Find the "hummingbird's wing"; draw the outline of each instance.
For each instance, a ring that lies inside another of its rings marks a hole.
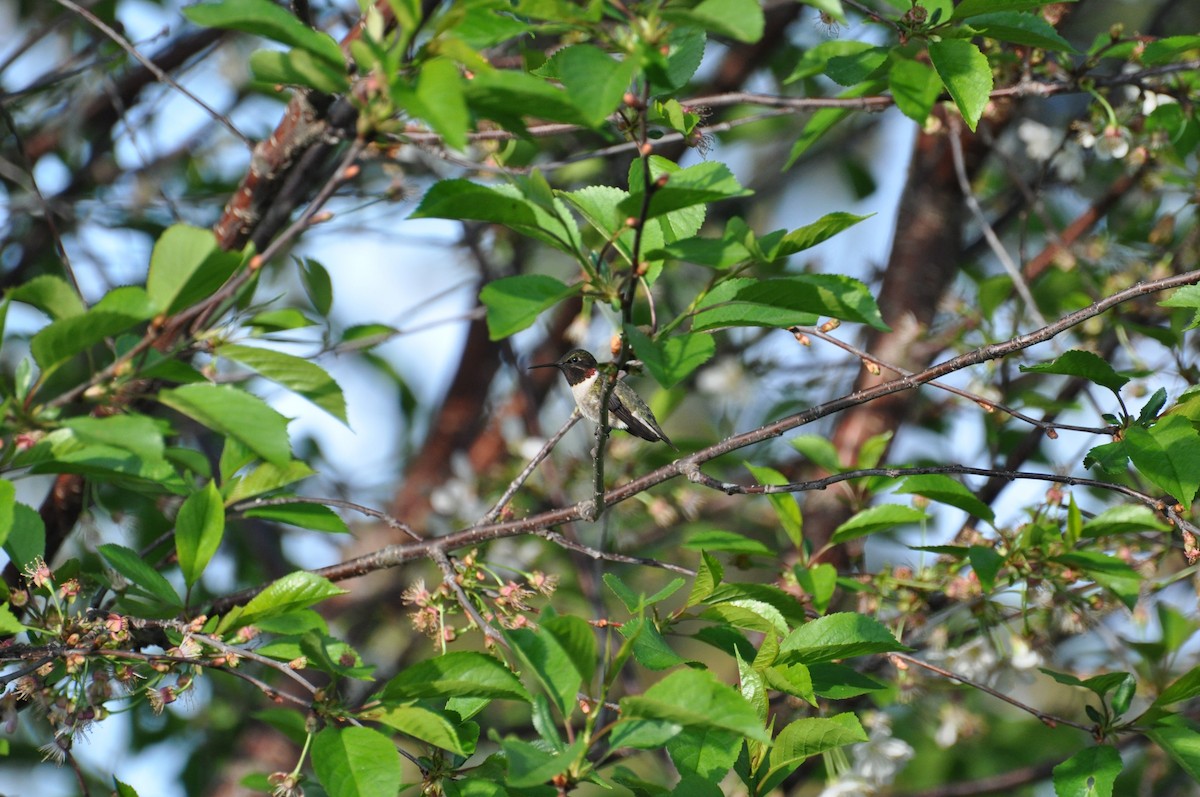
[[[647,421],[634,415],[620,399],[615,390],[610,395],[608,405],[608,412],[626,425],[624,430],[648,442],[656,442],[663,441],[673,448],[677,448],[653,421]]]

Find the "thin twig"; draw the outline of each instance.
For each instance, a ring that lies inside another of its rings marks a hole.
[[[535,532],[536,535],[556,544],[561,547],[581,553],[597,561],[608,561],[629,564],[635,564],[658,568],[692,577],[696,576],[696,571],[671,563],[649,558],[602,551],[570,539],[558,532],[548,529]]]
[[[1095,731],[1095,726],[1078,722],[1047,713],[1023,703],[1000,691],[956,673],[906,654],[893,652],[885,655],[891,658],[897,659],[913,666],[919,667],[964,684],[990,695],[1032,715],[1048,726],[1066,725],[1091,733]]]
[[[241,512],[258,507],[277,506],[299,503],[338,507],[356,512],[381,521],[394,530],[400,531],[415,541],[421,541],[422,537],[410,526],[385,512],[342,499],[299,496],[288,496],[272,498],[256,498],[233,505],[230,511]]]
[[[1077,431],[1084,433],[1113,435],[1119,430],[1117,426],[1091,427],[1057,423],[1034,418],[1008,406],[960,388],[935,380],[927,384],[971,401],[987,411],[996,410],[1016,418],[1044,431],[1055,430]],[[793,331],[798,330],[803,334],[823,340],[836,346],[862,360],[876,365],[903,376],[909,376],[913,373],[899,366],[884,361],[871,354],[825,332],[817,327],[792,327]]]
[[[177,82],[151,60],[142,55],[127,39],[91,12],[71,0],[54,0],[60,5],[79,15],[111,39],[140,63],[161,82],[173,88],[194,102],[245,144],[250,147],[254,142],[234,125],[232,121]]]
[[[961,128],[957,117],[952,116],[951,129],[947,137],[949,144],[956,177],[966,203],[975,218],[988,245],[1010,278],[1014,287],[1026,305],[1029,312],[1039,326],[1044,326],[1048,323],[1042,314],[1022,273],[1020,267],[1011,257],[988,220],[975,196],[966,172],[961,137]]]
[[[512,481],[490,510],[479,521],[480,525],[492,523],[498,518],[510,499],[531,475],[541,461],[545,459],[562,438],[582,417],[577,406],[558,431],[548,439],[520,473]]]

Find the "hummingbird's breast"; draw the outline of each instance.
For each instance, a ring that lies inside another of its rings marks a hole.
[[[571,385],[572,394],[582,415],[593,423],[599,423],[600,417],[600,402],[603,386],[598,383],[599,371],[595,370],[578,382]],[[625,429],[624,424],[610,413],[608,421],[611,428]]]

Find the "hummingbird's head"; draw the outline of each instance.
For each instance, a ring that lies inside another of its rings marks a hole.
[[[590,353],[582,349],[576,349],[568,352],[555,362],[528,366],[532,368],[539,368],[556,367],[563,373],[569,384],[575,385],[593,375],[597,369],[597,361]]]

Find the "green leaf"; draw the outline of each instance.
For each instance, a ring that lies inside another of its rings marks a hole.
[[[778,551],[757,540],[745,536],[739,533],[716,529],[693,532],[689,534],[683,542],[683,547],[691,550],[716,551],[747,555],[777,556]]]
[[[1157,707],[1162,707],[1193,698],[1200,695],[1200,666],[1196,666],[1178,678],[1163,690],[1152,704]]]
[[[645,54],[648,62],[643,66],[650,81],[650,92],[654,97],[684,87],[695,74],[703,59],[707,41],[706,33],[698,27],[676,26],[667,35],[667,51],[665,55],[659,50],[653,50]]]
[[[701,565],[698,571],[687,601],[687,607],[695,606],[706,600],[721,582],[724,576],[724,570],[719,561],[702,551],[701,556]]]
[[[1049,4],[1047,0],[962,0],[955,6],[951,20],[961,20],[987,13],[1006,11],[1024,11],[1036,9]],[[1076,0],[1067,0],[1068,3]]]
[[[300,273],[306,294],[317,313],[323,316],[329,315],[333,301],[333,291],[330,275],[323,265],[315,259],[309,258],[300,259],[295,258],[300,267]]]
[[[392,740],[377,731],[364,727],[349,727],[341,728],[330,726],[320,731],[313,740],[311,756],[313,768],[318,780],[330,797],[395,797],[402,772],[400,756]]]
[[[192,5],[184,8],[183,12],[193,23],[206,27],[240,30],[305,50],[322,59],[332,66],[344,69],[344,57],[336,41],[327,34],[310,28],[288,10],[267,0],[227,0],[223,2]]]
[[[85,443],[100,444],[124,449],[147,461],[159,461],[163,459],[165,447],[163,437],[166,425],[162,422],[143,415],[127,414],[104,417],[82,416],[64,419],[62,426],[71,430],[76,438]]]
[[[146,288],[150,300],[159,312],[168,314],[176,312],[199,299],[207,297],[230,277],[241,262],[240,254],[221,251],[211,230],[178,224],[167,228],[159,237],[152,252]]]
[[[828,615],[811,621],[795,629],[780,644],[781,657],[788,662],[797,662],[810,665],[863,655],[909,650],[901,645],[887,628],[873,618],[855,613],[843,612]]]
[[[913,507],[895,504],[882,504],[860,511],[844,522],[835,531],[831,541],[838,544],[906,524],[922,523],[928,520],[928,515],[923,511]]]
[[[854,112],[848,108],[823,108],[812,114],[792,148],[783,167],[784,172],[791,167],[798,159],[810,149],[831,129],[839,122]],[[851,99],[874,95],[880,92],[887,85],[881,81],[868,81],[847,89],[836,96],[840,99]]]
[[[85,312],[85,307],[76,290],[65,280],[55,275],[45,274],[36,277],[6,292],[5,296],[8,300],[22,302],[37,308],[56,320],[81,315]]]
[[[1141,60],[1142,64],[1149,66],[1164,64],[1175,60],[1182,54],[1192,50],[1200,49],[1200,35],[1187,35],[1169,36],[1147,43],[1142,51]]]
[[[349,533],[349,529],[343,519],[329,507],[316,504],[297,503],[267,506],[251,507],[243,511],[244,516],[264,519],[317,531],[333,533]]]
[[[466,102],[462,76],[457,65],[448,58],[433,58],[424,63],[421,69],[415,94],[417,107],[410,108],[414,114],[429,123],[451,149],[464,150],[468,144],[467,135],[471,122],[470,113]]]
[[[769,742],[769,738],[752,705],[734,689],[718,681],[711,672],[688,669],[675,672],[649,688],[642,695],[623,698],[620,702],[622,720],[618,724],[639,720],[653,720],[670,722],[688,728],[727,730],[758,741]]]
[[[537,73],[557,79],[563,84],[569,98],[579,110],[581,116],[589,127],[601,127],[622,102],[624,95],[629,88],[638,67],[636,59],[629,56],[619,59],[590,44],[578,44],[559,49]]]
[[[968,548],[968,555],[971,565],[979,580],[984,593],[990,593],[994,586],[996,576],[1000,568],[1005,563],[1005,558],[990,547],[973,545]]]
[[[793,567],[793,572],[801,589],[811,597],[814,609],[823,614],[827,610],[837,583],[837,569],[827,562],[805,567],[798,564]]]
[[[993,87],[992,71],[987,58],[976,45],[965,39],[947,39],[929,42],[928,50],[931,62],[958,107],[971,131],[975,131]]]
[[[563,717],[571,715],[581,685],[589,681],[594,673],[596,657],[595,636],[591,628],[582,618],[566,615],[545,620],[536,632],[530,629],[514,629],[506,633],[514,649],[539,681]]]
[[[848,666],[831,663],[822,663],[808,666],[813,690],[818,696],[833,700],[845,700],[875,691],[882,691],[890,687]]]
[[[1095,467],[1107,474],[1116,476],[1125,472],[1129,461],[1129,453],[1124,440],[1092,447],[1084,457],[1083,464],[1086,469]]]
[[[1066,351],[1054,360],[1031,366],[1021,366],[1020,371],[1032,373],[1057,374],[1083,378],[1108,389],[1117,394],[1124,385],[1129,382],[1129,378],[1118,373],[1109,362],[1091,352],[1079,350]]]
[[[315,322],[306,316],[299,310],[295,308],[284,308],[279,310],[269,311],[256,314],[246,321],[246,326],[269,332],[285,331],[313,326]]]
[[[108,338],[130,329],[154,316],[157,310],[143,288],[128,286],[113,289],[83,314],[70,316],[54,321],[39,331],[30,342],[31,353],[43,372],[51,371],[75,355]]]
[[[256,79],[264,83],[306,87],[329,94],[345,93],[350,86],[344,65],[334,66],[322,58],[304,49],[296,48],[287,51],[261,49],[250,53],[249,64],[252,73]]]
[[[662,388],[671,389],[714,355],[716,346],[712,336],[705,334],[692,334],[676,335],[660,341],[653,340],[632,326],[627,326],[626,331],[635,353]]]
[[[141,592],[154,598],[174,610],[183,609],[183,603],[171,584],[141,556],[137,552],[119,545],[110,543],[101,545],[98,550],[110,566]]]
[[[181,505],[176,519],[175,538],[177,557],[188,588],[197,582],[221,543],[225,527],[225,517],[223,501],[215,483],[210,481],[205,488],[191,494]]]
[[[1134,465],[1143,476],[1185,505],[1190,505],[1200,487],[1200,436],[1189,420],[1179,415],[1167,414],[1148,430],[1135,425],[1126,430],[1124,443]]]
[[[686,168],[670,169],[676,165],[661,158],[654,158],[661,169],[657,174],[651,173],[657,179],[666,177],[666,184],[653,190],[646,214],[647,219],[664,215],[682,209],[724,199],[747,196],[754,192],[743,188],[726,164],[716,161],[703,162]],[[631,181],[631,194],[618,205],[618,211],[626,217],[641,217],[644,198],[644,187]],[[637,162],[633,166],[640,172]],[[670,164],[666,169],[660,167]]]
[[[665,19],[695,25],[724,36],[746,43],[757,42],[762,36],[765,25],[765,19],[762,8],[758,0],[704,0],[690,9],[674,6],[668,6],[659,12]]]
[[[1106,588],[1132,610],[1137,603],[1142,584],[1141,577],[1130,565],[1118,558],[1095,551],[1081,550],[1052,557],[1053,561],[1084,573],[1099,585]]]
[[[510,787],[520,789],[537,787],[545,784],[574,764],[578,756],[585,748],[587,739],[581,736],[568,748],[557,754],[546,751],[529,743],[511,737],[503,740],[501,745],[507,764],[508,771],[504,783]]]
[[[422,706],[408,705],[371,710],[363,715],[363,719],[379,722],[399,732],[418,739],[461,756],[468,757],[474,753],[479,733],[479,726],[473,722],[463,722],[454,715]]]
[[[1162,749],[1196,782],[1200,782],[1200,733],[1189,727],[1179,727],[1163,725],[1145,732],[1147,736]]]
[[[1160,520],[1159,516],[1149,508],[1143,505],[1120,505],[1107,510],[1084,523],[1081,532],[1082,537],[1094,538],[1123,533],[1153,531],[1168,531],[1171,527]]]
[[[295,571],[273,582],[246,604],[237,620],[239,626],[252,625],[260,620],[279,616],[308,607],[334,596],[346,594],[346,590],[341,589],[324,577],[305,571]]]
[[[256,396],[228,385],[193,384],[159,392],[158,397],[160,402],[191,418],[206,427],[234,438],[268,462],[281,467],[291,461],[291,451],[287,431],[288,420]]]
[[[772,505],[783,529],[793,544],[798,548],[804,544],[802,514],[795,496],[790,493],[769,493],[765,495]],[[751,472],[757,482],[764,485],[783,485],[788,483],[788,479],[781,473],[771,468],[744,463],[745,467]]]
[[[513,183],[487,187],[465,180],[442,180],[432,186],[410,218],[445,218],[457,220],[466,219],[503,224],[521,233],[574,256],[580,248],[579,234],[564,204],[552,197],[545,208],[537,200],[533,175],[526,177],[513,177]]]
[[[255,496],[275,490],[314,475],[315,471],[302,461],[294,460],[281,467],[268,463],[263,463],[244,476],[235,478],[225,485],[226,503],[231,505]]]
[[[698,779],[702,782],[717,783],[730,771],[736,761],[744,741],[741,735],[735,732],[721,729],[686,727],[666,741],[665,746],[672,763],[684,779]],[[695,792],[688,790],[689,795]]]
[[[858,280],[840,275],[824,274],[806,274],[788,278],[761,280],[738,278],[725,281],[712,290],[698,305],[692,328],[693,332],[732,326],[786,327],[814,324],[822,314],[845,321],[865,323],[878,330],[887,330],[874,299],[865,285]]]
[[[856,46],[849,52],[831,57],[826,63],[824,72],[832,80],[842,86],[853,86],[874,76],[887,61],[890,51],[889,47],[873,46],[865,42],[849,42]]]
[[[530,274],[503,278],[489,283],[480,291],[480,301],[487,307],[487,321],[490,339],[494,341],[503,339],[532,325],[541,313],[566,298],[579,292],[580,286],[569,286],[556,279],[544,275]]]
[[[695,236],[672,242],[660,249],[649,251],[646,256],[650,260],[670,258],[723,270],[751,259],[752,255],[743,242],[729,237],[727,229],[726,237],[716,238]]]
[[[784,727],[776,737],[769,758],[769,768],[763,783],[763,793],[768,792],[810,757],[850,744],[865,742],[868,738],[854,714],[844,713],[831,718],[801,718]]]
[[[1122,770],[1121,754],[1111,746],[1103,745],[1085,749],[1053,768],[1053,780],[1056,797],[1112,797],[1115,780]]]
[[[924,474],[907,477],[897,490],[897,494],[916,494],[937,502],[961,509],[976,517],[983,519],[992,524],[995,518],[993,510],[964,485],[945,474]]]
[[[805,251],[870,218],[876,214],[869,214],[861,216],[845,212],[833,212],[825,215],[817,221],[788,233],[783,237],[778,246],[769,256],[772,260]]]
[[[30,629],[22,623],[10,609],[10,605],[8,601],[0,602],[0,634],[8,636],[15,635]]]
[[[537,225],[537,218],[532,207],[523,197],[508,195],[493,188],[462,179],[437,181],[427,192],[410,218],[441,218],[474,220],[508,225],[514,227],[524,227]]]
[[[218,356],[236,361],[256,371],[262,376],[294,391],[348,425],[345,397],[338,383],[322,368],[309,360],[275,350],[234,344],[224,344],[216,348],[214,353]]]
[[[835,473],[843,469],[836,447],[828,438],[817,435],[800,435],[790,439],[788,443],[810,462],[828,471]]]
[[[890,91],[900,111],[919,124],[924,124],[937,101],[942,89],[942,84],[935,70],[926,64],[912,59],[896,57],[888,74]]]
[[[15,498],[15,485],[7,479],[0,479],[0,546],[6,542],[13,528],[16,503]]]
[[[970,26],[990,38],[1006,42],[1060,52],[1074,52],[1074,48],[1059,34],[1052,25],[1039,15],[1009,11],[1001,11],[974,16],[970,22]]]
[[[659,631],[648,618],[640,617],[626,622],[619,627],[619,631],[624,638],[632,640],[633,657],[643,666],[651,670],[662,671],[688,662],[670,647]]]
[[[765,667],[762,671],[763,678],[770,688],[802,699],[814,706],[817,704],[810,671],[804,664],[786,664]]]
[[[752,608],[764,615],[771,613],[778,624],[785,626],[802,624],[807,619],[802,606],[791,593],[773,585],[742,582],[727,582],[716,586],[706,601],[711,604],[729,603]],[[769,610],[764,612],[763,604]]]
[[[190,491],[190,485],[185,483],[173,466],[161,456],[145,459],[125,448],[103,442],[95,442],[77,434],[73,429],[64,428],[49,433],[38,447],[30,453],[36,458],[29,461],[31,473],[75,473],[113,481],[118,484],[148,493],[167,491],[183,495]]]
[[[468,106],[477,115],[497,121],[505,128],[520,132],[524,131],[524,118],[529,117],[578,125],[584,121],[579,110],[566,92],[552,86],[545,80],[523,72],[505,69],[479,72],[463,86]]]
[[[398,673],[377,693],[377,698],[387,703],[434,698],[475,698],[516,700],[530,702],[530,696],[518,679],[505,665],[492,656],[470,651],[455,651],[417,662]]]
[[[45,524],[38,512],[25,504],[15,503],[12,507],[12,516],[10,529],[3,544],[3,550],[7,553],[12,564],[20,571],[24,571],[38,558],[45,555]]]

